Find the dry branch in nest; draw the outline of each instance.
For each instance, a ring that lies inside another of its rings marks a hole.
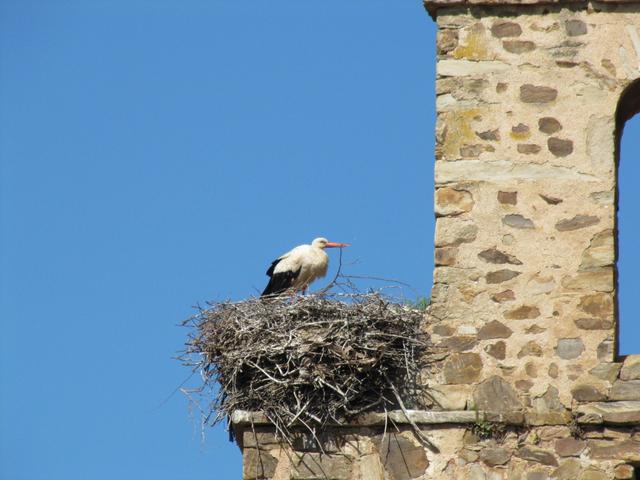
[[[201,373],[203,384],[196,391],[205,414],[205,423],[213,424],[230,417],[235,410],[260,411],[271,421],[285,440],[290,440],[293,426],[305,426],[313,435],[328,424],[345,422],[365,412],[422,407],[426,393],[419,379],[435,359],[435,350],[424,330],[425,313],[391,301],[379,293],[343,293],[269,298],[252,298],[244,301],[215,303],[186,322],[192,327],[183,361]]]

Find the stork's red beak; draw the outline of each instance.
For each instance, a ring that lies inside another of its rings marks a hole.
[[[331,242],[327,242],[325,248],[335,248],[340,247],[338,248],[346,247],[350,246],[350,244],[344,243]]]

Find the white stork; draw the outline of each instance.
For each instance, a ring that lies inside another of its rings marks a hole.
[[[329,258],[324,248],[346,247],[350,244],[330,242],[325,238],[320,237],[313,240],[310,245],[304,244],[296,247],[273,261],[266,273],[270,278],[269,282],[261,296],[275,295],[289,289],[306,291],[309,284],[318,278],[324,277],[327,273]]]

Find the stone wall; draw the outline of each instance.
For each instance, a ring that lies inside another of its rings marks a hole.
[[[573,420],[546,425],[529,424],[522,414],[504,415],[469,411],[427,412],[410,412],[412,419],[437,447],[438,451],[423,446],[417,439],[402,412],[392,412],[386,426],[384,415],[370,415],[356,423],[327,429],[321,439],[322,451],[308,434],[302,433],[293,441],[293,448],[283,446],[274,435],[273,430],[259,414],[237,413],[234,422],[244,457],[243,480],[256,478],[314,480],[318,479],[351,480],[469,479],[474,480],[605,480],[609,479],[630,480],[635,479],[634,465],[640,465],[640,407],[631,412],[629,405],[618,411],[601,406],[592,405],[582,407]]]
[[[575,7],[546,6],[518,7],[513,17],[501,6],[463,10],[458,7],[438,10],[437,114],[436,179],[436,247],[432,313],[442,321],[434,327],[434,335],[455,352],[445,367],[442,382],[469,398],[474,385],[497,374],[515,388],[524,402],[532,401],[554,390],[563,406],[570,407],[577,391],[582,398],[586,389],[593,390],[592,399],[601,400],[610,384],[602,373],[614,359],[616,338],[615,255],[616,109],[623,90],[638,76],[639,54],[640,11],[637,3],[629,6]]]
[[[327,430],[325,455],[310,447],[308,438],[292,448],[279,445],[261,419],[239,415],[235,422],[245,460],[245,478],[425,479],[432,478],[510,479],[630,479],[640,460],[640,356],[616,359],[616,138],[619,101],[640,75],[640,3],[528,2],[489,1],[482,5],[460,0],[433,0],[427,6],[438,22],[437,109],[435,183],[436,226],[434,283],[429,314],[438,321],[428,324],[433,339],[450,353],[437,377],[426,378],[438,403],[431,412],[413,412],[414,420],[440,451],[421,447],[402,412],[395,412],[397,429],[384,429],[376,416]],[[624,117],[637,112],[640,100],[625,98]],[[256,445],[256,424],[264,444]]]

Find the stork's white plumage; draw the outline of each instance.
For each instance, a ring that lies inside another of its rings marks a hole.
[[[330,242],[325,238],[320,237],[313,240],[311,244],[298,246],[281,256],[273,262],[266,273],[271,278],[261,296],[278,294],[289,289],[296,290],[305,290],[313,281],[326,275],[328,267],[329,258],[325,250],[326,248],[345,247],[350,244]]]

